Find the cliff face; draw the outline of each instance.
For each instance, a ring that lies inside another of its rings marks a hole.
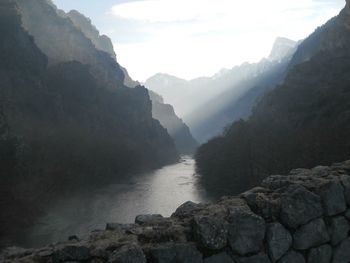
[[[110,39],[105,35],[100,35],[100,34],[96,27],[92,24],[91,20],[86,17],[77,11],[76,10],[72,10],[66,14],[66,17],[68,17],[78,29],[82,31],[87,38],[89,38],[97,49],[105,52],[109,54],[112,58],[116,59],[116,56],[114,50],[113,45]]]
[[[159,120],[162,126],[167,129],[168,132],[173,139],[177,149],[180,154],[193,154],[198,144],[193,138],[187,125],[183,123],[183,121],[177,117],[173,108],[171,105],[167,105],[162,101],[157,99],[157,97],[151,90],[149,93],[152,104],[152,117]],[[61,17],[68,17],[73,22],[74,26],[82,32],[86,37],[90,39],[96,48],[109,54],[112,58],[116,59],[111,40],[106,36],[101,36],[98,30],[92,25],[91,20],[87,18],[83,15],[76,11],[71,11],[66,14],[60,11]],[[127,69],[120,67],[124,75],[124,83],[127,87],[134,88],[141,85],[139,82],[133,80],[128,73]]]
[[[79,29],[75,27],[73,23],[70,19],[58,14],[58,10],[53,6],[49,4],[46,0],[16,0],[21,12],[22,20],[24,28],[33,36],[36,44],[47,56],[51,65],[63,62],[78,61],[91,66],[90,71],[98,81],[99,85],[112,90],[123,85],[124,77],[122,70],[114,59],[108,53],[97,50],[92,41],[85,36]]]
[[[237,197],[226,197],[213,204],[197,204],[188,202],[179,207],[170,218],[165,218],[160,215],[141,215],[136,217],[134,224],[125,225],[114,223],[107,223],[106,230],[95,231],[88,237],[81,240],[77,237],[71,237],[69,241],[34,250],[30,249],[10,248],[3,250],[0,256],[1,262],[65,262],[69,261],[80,262],[148,262],[235,263],[258,262],[269,263],[273,262],[288,263],[322,262],[345,263],[350,262],[350,161],[334,164],[329,167],[319,166],[312,169],[294,169],[288,175],[270,176],[263,181],[262,186],[250,190]]]
[[[152,114],[155,119],[159,120],[163,127],[165,127],[170,135],[173,139],[177,149],[180,154],[193,154],[198,146],[198,144],[191,134],[190,130],[186,124],[177,116],[172,106],[168,104],[164,104],[162,97],[155,93],[149,90],[150,97],[152,101]]]

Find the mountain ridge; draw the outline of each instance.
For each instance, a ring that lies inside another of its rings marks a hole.
[[[259,181],[269,174],[280,174],[293,167],[311,167],[317,164],[327,165],[332,162],[342,161],[349,156],[350,143],[347,134],[350,128],[348,122],[350,118],[349,111],[349,80],[350,57],[348,51],[350,47],[350,27],[347,26],[350,21],[350,14],[344,8],[338,16],[330,20],[323,26],[319,28],[299,45],[298,49],[290,63],[285,80],[263,96],[257,103],[250,118],[234,122],[224,133],[201,147],[197,153],[196,159],[198,172],[203,175],[203,183],[209,187],[220,180],[230,185],[236,190],[249,187],[253,183]],[[220,179],[216,176],[214,181],[213,174],[219,175]],[[300,64],[294,63],[300,60]]]

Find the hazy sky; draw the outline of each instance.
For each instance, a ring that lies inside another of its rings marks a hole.
[[[159,72],[172,74],[187,79],[203,76],[211,76],[222,68],[230,68],[245,61],[255,62],[268,55],[275,38],[279,36],[297,40],[307,37],[318,26],[322,25],[330,18],[338,13],[345,4],[345,0],[196,0],[53,0],[59,8],[66,10],[75,9],[90,17],[101,33],[108,35],[113,41],[119,63],[126,67],[133,78],[142,81],[154,74]]]

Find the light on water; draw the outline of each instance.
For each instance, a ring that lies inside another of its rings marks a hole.
[[[30,247],[43,245],[54,242],[67,240],[67,237],[72,235],[83,236],[96,229],[104,229],[106,222],[125,223],[133,223],[136,216],[140,214],[149,214],[158,213],[164,216],[170,216],[180,204],[190,200],[194,202],[204,202],[209,201],[204,192],[198,184],[198,177],[195,173],[194,168],[194,160],[189,157],[184,157],[180,163],[168,166],[150,173],[133,177],[127,182],[109,185],[98,189],[88,193],[77,193],[66,199],[57,202],[47,211],[46,215],[38,219],[36,223],[28,233],[23,241],[23,245]]]

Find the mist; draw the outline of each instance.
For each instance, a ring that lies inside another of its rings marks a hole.
[[[205,0],[108,0],[104,1],[62,0],[1,0],[0,8],[0,262],[83,262],[105,263],[130,262],[226,263],[261,262],[328,262],[345,263],[350,261],[350,139],[350,1],[306,0],[267,1]]]

